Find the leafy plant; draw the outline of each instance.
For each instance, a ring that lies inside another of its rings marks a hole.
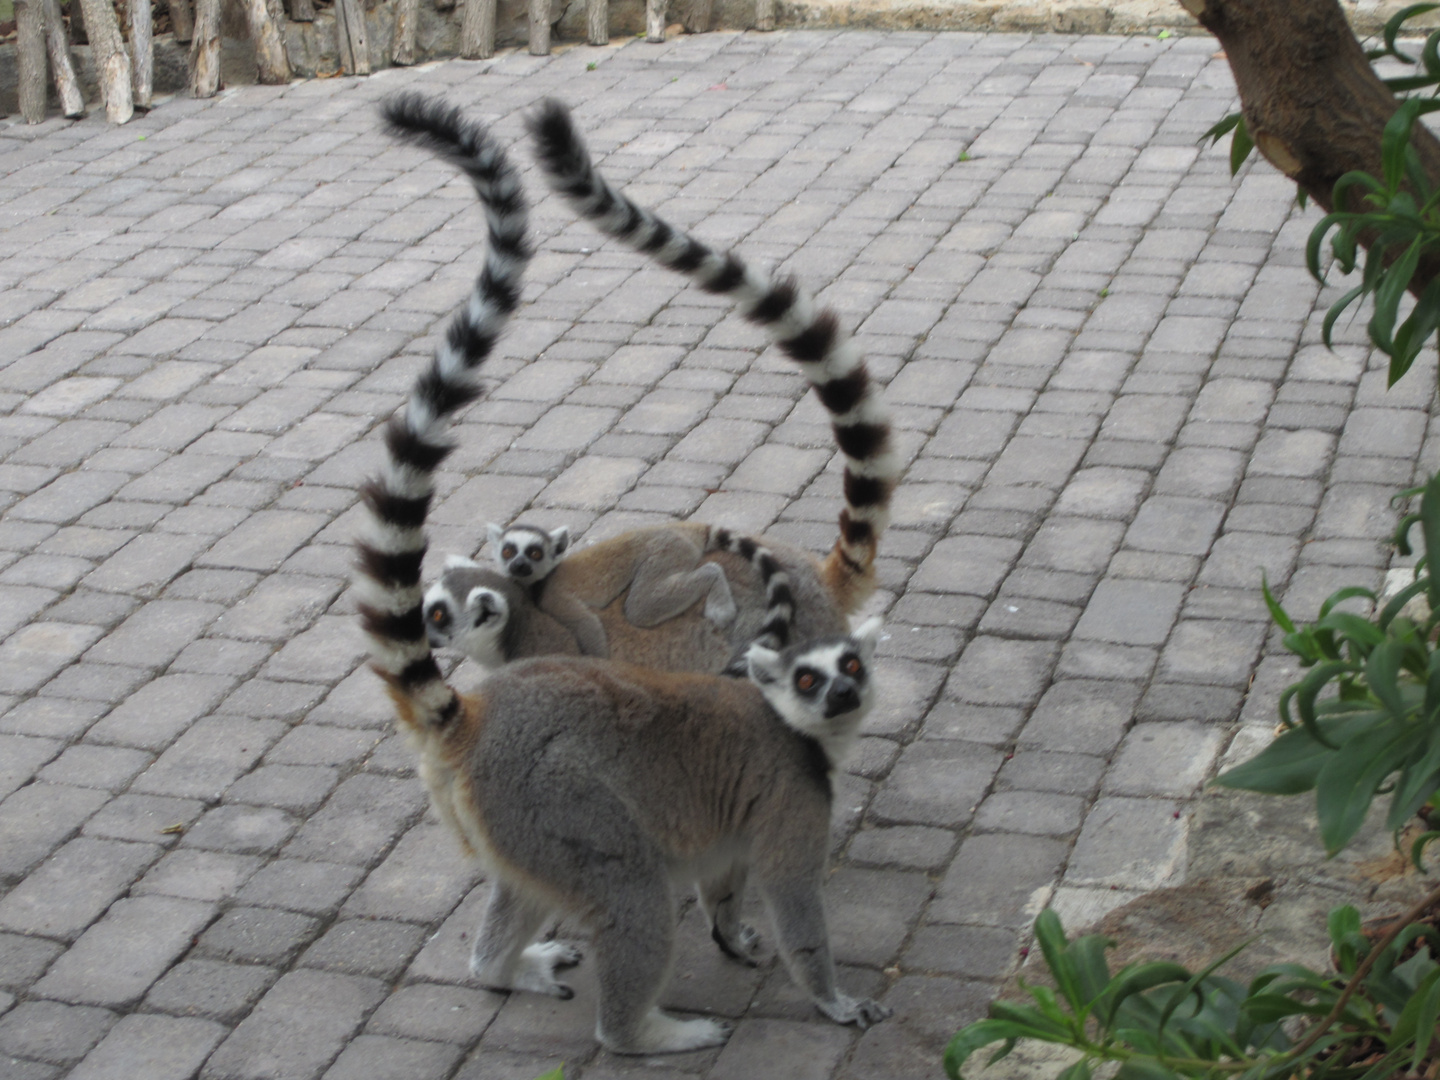
[[[1380,46],[1367,50],[1367,59],[1389,58],[1417,68],[1417,74],[1382,79],[1394,93],[1409,94],[1382,131],[1382,178],[1357,170],[1346,173],[1335,183],[1331,211],[1312,230],[1307,247],[1307,267],[1318,281],[1326,283],[1320,253],[1328,235],[1335,263],[1345,275],[1360,267],[1361,280],[1329,308],[1321,330],[1327,346],[1335,323],[1347,308],[1373,294],[1375,306],[1367,327],[1372,343],[1390,358],[1389,382],[1391,386],[1408,371],[1424,345],[1440,327],[1440,279],[1434,280],[1421,292],[1410,315],[1398,324],[1400,302],[1409,290],[1422,259],[1440,251],[1440,193],[1430,183],[1409,140],[1418,117],[1440,107],[1440,28],[1428,34],[1418,59],[1401,50],[1395,43],[1406,22],[1440,8],[1440,3],[1420,3],[1397,12],[1385,25]],[[1255,148],[1241,113],[1227,115],[1201,137],[1214,141],[1231,132],[1231,171],[1236,172]]]
[[[1387,792],[1391,795],[1387,828],[1400,830],[1440,789],[1440,654],[1434,643],[1440,603],[1440,580],[1432,574],[1427,553],[1440,550],[1440,476],[1436,475],[1425,486],[1402,494],[1420,496],[1420,508],[1402,519],[1394,542],[1408,555],[1410,532],[1419,524],[1427,554],[1418,561],[1416,580],[1386,603],[1374,620],[1338,609],[1339,603],[1356,598],[1378,602],[1371,590],[1355,587],[1339,590],[1325,601],[1314,624],[1298,628],[1265,586],[1264,596],[1273,618],[1285,632],[1283,643],[1310,671],[1279,697],[1280,718],[1288,729],[1256,757],[1219,776],[1217,784],[1273,794],[1295,794],[1315,789],[1321,834],[1326,851],[1333,855],[1355,836],[1374,798]],[[1423,595],[1430,609],[1419,622],[1401,613],[1412,599]],[[1415,858],[1428,838],[1416,842]]]
[[[1071,1047],[1081,1058],[1060,1072],[1057,1080],[1090,1080],[1096,1064],[1119,1063],[1115,1080],[1227,1080],[1275,1080],[1304,1074],[1319,1080],[1382,1080],[1402,1070],[1416,1071],[1428,1058],[1440,1009],[1440,967],[1431,956],[1440,934],[1413,921],[1440,897],[1437,889],[1372,946],[1353,907],[1339,907],[1330,913],[1329,931],[1341,978],[1329,977],[1297,964],[1278,964],[1265,969],[1246,986],[1215,973],[1239,948],[1196,974],[1172,961],[1131,964],[1112,974],[1105,953],[1115,943],[1096,934],[1069,941],[1054,911],[1042,911],[1033,929],[1056,988],[1022,984],[1032,1003],[992,1002],[988,1019],[967,1026],[955,1035],[945,1051],[944,1067],[951,1080],[962,1080],[962,1069],[974,1052],[998,1042],[1003,1045],[987,1059],[990,1064],[1006,1056],[1022,1038]],[[1287,1032],[1297,1017],[1313,1017],[1297,1038]]]

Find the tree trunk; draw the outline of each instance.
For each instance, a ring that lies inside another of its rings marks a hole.
[[[273,85],[287,83],[290,78],[290,71],[281,33],[265,0],[243,0],[243,6],[255,51],[259,83]]]
[[[27,124],[39,124],[45,119],[47,99],[46,80],[47,68],[42,13],[36,0],[14,0],[14,13],[17,34],[18,100],[20,112]]]
[[[130,35],[132,54],[132,83],[135,106],[148,109],[152,103],[154,66],[153,35],[151,0],[129,0],[126,13],[130,23]]]
[[[108,121],[117,124],[126,123],[133,115],[131,65],[110,0],[82,0],[85,21]]]
[[[220,0],[195,0],[195,19],[190,54],[191,71],[190,87],[192,95],[197,98],[209,98],[218,91],[220,82]]]
[[[62,114],[68,118],[83,117],[85,109],[83,95],[79,87],[73,62],[71,57],[62,14],[57,0],[41,0],[40,5],[42,13],[50,66],[61,104]]]
[[[290,20],[298,22],[314,22],[316,15],[313,0],[290,0],[289,13]]]
[[[590,45],[607,45],[609,40],[608,27],[608,0],[587,0],[586,6],[587,24],[587,40]]]
[[[371,73],[368,45],[368,38],[363,6],[358,0],[335,0],[336,33],[342,69],[346,74],[367,75]]]
[[[1399,103],[1374,72],[1335,0],[1181,0],[1183,6],[1220,40],[1235,77],[1248,130],[1261,153],[1327,211],[1333,209],[1333,185],[1346,172],[1357,169],[1382,177],[1381,135]],[[1440,183],[1440,142],[1419,122],[1413,128],[1410,142],[1429,177]],[[1418,295],[1440,271],[1440,257],[1423,258],[1410,290]]]
[[[170,16],[172,32],[177,43],[188,43],[192,40],[194,31],[194,19],[189,0],[167,0],[167,5]]]
[[[773,0],[756,0],[756,29],[760,31],[772,31],[774,27],[774,5]]]
[[[663,42],[664,38],[666,7],[666,0],[647,0],[646,7],[646,41],[651,42]]]
[[[462,24],[460,56],[467,59],[487,59],[493,57],[495,50],[496,0],[465,0]]]
[[[391,59],[395,65],[407,66],[416,62],[416,27],[419,9],[419,0],[396,0],[394,7],[395,24],[394,29],[394,40]]]
[[[550,0],[529,0],[529,54],[539,56],[549,55],[551,50],[550,41]]]

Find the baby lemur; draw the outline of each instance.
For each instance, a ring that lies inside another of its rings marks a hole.
[[[791,279],[772,283],[732,254],[717,253],[616,192],[596,171],[565,107],[549,100],[529,121],[543,172],[558,191],[600,229],[691,278],[708,291],[734,296],[749,319],[761,325],[782,351],[797,361],[828,412],[845,464],[839,538],[826,560],[774,539],[739,537],[728,530],[687,522],[637,529],[568,554],[551,568],[543,588],[523,594],[524,612],[516,608],[498,580],[507,576],[468,560],[454,560],[426,595],[425,614],[432,645],[454,647],[489,668],[530,653],[508,623],[538,614],[565,626],[582,653],[625,659],[669,670],[719,671],[735,663],[751,641],[761,638],[773,646],[846,631],[847,619],[874,590],[876,545],[885,526],[899,464],[890,447],[890,420],[852,339],[841,330],[833,312],[821,309]],[[704,598],[704,619],[688,612]],[[705,576],[713,566],[724,575]]]
[[[532,942],[536,932],[554,909],[576,914],[594,929],[600,990],[597,1038],[612,1051],[645,1054],[688,1050],[724,1042],[729,1028],[716,1020],[671,1018],[656,1007],[668,970],[676,920],[673,883],[697,878],[715,936],[728,950],[745,956],[754,938],[737,918],[746,873],[753,874],[771,912],[779,954],[820,1010],[835,1021],[866,1026],[890,1014],[886,1007],[838,991],[821,900],[831,803],[830,776],[874,696],[869,672],[879,620],[869,621],[854,634],[825,637],[779,652],[756,645],[746,657],[749,680],[669,673],[591,658],[539,657],[512,663],[490,677],[476,696],[459,696],[442,678],[428,644],[419,578],[435,469],[450,450],[444,428],[457,400],[474,399],[474,375],[515,303],[518,274],[529,254],[523,240],[525,211],[517,176],[484,129],[443,106],[409,94],[387,103],[386,118],[458,161],[486,204],[490,243],[481,277],[407,404],[387,425],[383,470],[361,490],[370,514],[358,550],[357,593],[373,661],[420,756],[420,771],[437,812],[488,865],[495,885],[471,962],[476,978],[491,988],[571,996],[554,972],[581,959],[568,944]]]

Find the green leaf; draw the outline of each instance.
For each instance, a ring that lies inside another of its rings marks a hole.
[[[1242,115],[1235,127],[1232,137],[1230,156],[1230,164],[1232,176],[1237,173],[1254,148],[1254,142],[1249,133]]]
[[[1158,961],[1139,965],[1129,966],[1117,974],[1106,991],[1100,1010],[1102,1023],[1106,1026],[1113,1024],[1116,1014],[1130,997],[1166,984],[1187,982],[1193,974],[1179,963]]]
[[[1405,22],[1436,9],[1438,5],[1434,3],[1416,3],[1408,6],[1400,10],[1387,21],[1382,32],[1386,53],[1402,60],[1413,63],[1413,59],[1397,51],[1395,45],[1395,39],[1401,31]]]
[[[1393,640],[1383,640],[1372,651],[1366,661],[1364,675],[1370,690],[1395,720],[1400,721],[1405,719],[1408,711],[1401,697],[1399,682],[1404,647],[1401,642]]]
[[[1067,953],[1069,943],[1064,933],[1061,921],[1054,911],[1047,908],[1040,913],[1034,925],[1035,937],[1041,946],[1045,961],[1051,972],[1061,993],[1069,1003],[1073,1011],[1079,1013],[1088,1002],[1083,998],[1073,963]]]
[[[1262,594],[1273,621],[1283,630],[1288,633],[1296,633],[1295,625],[1283,608],[1275,598],[1268,585],[1268,578],[1262,570]]]
[[[1427,557],[1433,552],[1440,552],[1440,472],[1430,477],[1425,486],[1421,498],[1420,515],[1421,529]],[[1440,581],[1432,574],[1427,576],[1430,606],[1433,612],[1440,612]]]
[[[563,1075],[563,1062],[562,1065],[557,1067],[553,1070],[536,1078],[536,1080],[564,1080]]]
[[[1126,1061],[1116,1073],[1115,1080],[1177,1080],[1177,1074],[1152,1058],[1135,1057]]]
[[[1366,287],[1361,283],[1345,293],[1328,309],[1322,324],[1322,337],[1324,344],[1328,347],[1333,347],[1332,340],[1333,327],[1339,317],[1350,305],[1363,296]]]
[[[1402,728],[1396,735],[1393,730],[1380,740],[1373,738],[1351,738],[1321,769],[1316,781],[1316,803],[1322,839],[1328,855],[1333,855],[1346,845],[1359,829],[1380,784],[1397,768],[1404,756],[1407,744],[1416,739],[1420,733]]]
[[[1436,840],[1440,838],[1440,831],[1428,831],[1416,838],[1411,847],[1411,859],[1417,870],[1423,872],[1422,858],[1424,848]]]
[[[990,1019],[970,1024],[962,1029],[951,1039],[944,1052],[943,1063],[945,1071],[950,1080],[961,1080],[961,1069],[965,1062],[976,1050],[995,1042],[1001,1042],[1021,1037],[1045,1037],[1034,1036],[1023,1026],[1000,1020]]]
[[[1368,327],[1371,341],[1388,355],[1395,355],[1393,332],[1400,301],[1405,296],[1418,265],[1422,244],[1422,238],[1416,238],[1394,262],[1384,270],[1380,283],[1375,292],[1374,309]]]
[[[1358,598],[1373,602],[1376,598],[1374,593],[1369,589],[1358,586],[1348,586],[1335,591],[1322,604],[1318,613],[1319,618],[1323,620],[1336,606],[1348,600]]]
[[[1082,1058],[1061,1072],[1055,1080],[1091,1080],[1091,1071],[1088,1060]]]
[[[1316,740],[1307,730],[1297,728],[1281,734],[1255,757],[1219,775],[1214,782],[1225,787],[1278,795],[1297,794],[1313,789],[1325,763],[1335,750]]]
[[[1072,943],[1067,951],[1076,975],[1084,1008],[1088,1010],[1106,990],[1110,982],[1110,974],[1105,952],[1115,944],[1113,940],[1100,935],[1088,935]]]
[[[1425,1059],[1435,1035],[1436,1020],[1440,1017],[1440,968],[1435,968],[1419,983],[1401,1015],[1394,1025],[1388,1046],[1391,1051],[1401,1050],[1409,1044],[1414,1042],[1411,1069],[1418,1070],[1420,1062]]]
[[[1221,137],[1235,128],[1241,120],[1243,113],[1236,112],[1227,115],[1200,136],[1200,141],[1210,138],[1212,147]]]

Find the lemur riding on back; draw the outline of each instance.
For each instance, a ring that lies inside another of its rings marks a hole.
[[[845,459],[840,535],[825,560],[773,538],[754,540],[690,521],[638,529],[570,553],[552,569],[538,602],[528,596],[523,613],[503,593],[515,582],[496,583],[506,576],[467,560],[454,561],[426,595],[426,617],[433,645],[454,647],[489,668],[531,652],[532,635],[513,633],[510,620],[557,626],[580,653],[626,659],[667,670],[720,671],[734,665],[750,642],[762,638],[772,645],[845,632],[848,619],[874,590],[876,549],[900,466],[890,446],[890,422],[855,344],[841,329],[833,312],[819,308],[793,281],[770,282],[731,253],[720,254],[617,193],[595,170],[566,110],[556,102],[545,102],[530,122],[540,164],[554,188],[601,230],[687,276],[708,291],[733,296],[748,319],[761,325],[782,351],[797,361],[831,417],[833,433]]]
[[[532,940],[553,909],[573,913],[595,929],[599,991],[597,1038],[621,1054],[687,1051],[724,1042],[730,1026],[710,1019],[675,1019],[656,1008],[669,966],[676,921],[673,883],[698,879],[713,935],[729,952],[748,957],[755,937],[737,917],[746,876],[753,873],[774,923],[778,952],[818,1009],[835,1021],[868,1026],[890,1014],[885,1006],[838,991],[821,900],[831,804],[831,774],[874,696],[869,671],[879,622],[778,652],[757,644],[748,651],[749,680],[659,672],[629,664],[574,657],[538,657],[507,665],[484,682],[481,694],[463,698],[444,682],[429,647],[419,579],[435,470],[452,448],[444,441],[447,418],[476,392],[474,375],[515,303],[519,274],[528,256],[518,178],[484,130],[413,94],[386,103],[391,125],[439,150],[468,173],[486,206],[491,245],[471,302],[457,315],[432,364],[385,432],[387,457],[380,475],[362,488],[370,516],[359,550],[359,608],[373,660],[420,755],[420,771],[438,815],[488,864],[494,885],[470,970],[486,987],[572,996],[555,972],[581,959],[570,945]],[[514,631],[543,635],[524,608]]]

